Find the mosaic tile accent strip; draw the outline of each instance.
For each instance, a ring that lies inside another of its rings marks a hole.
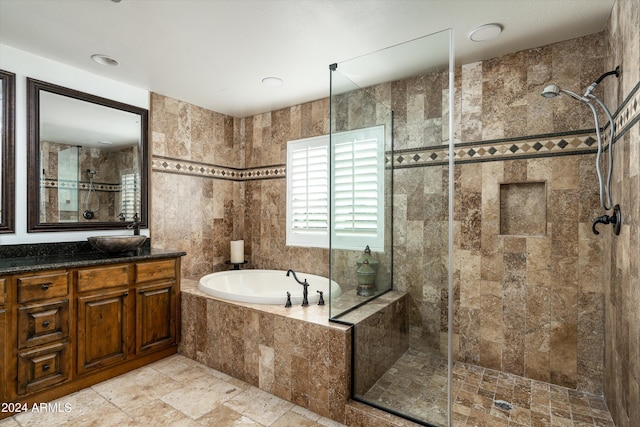
[[[460,162],[498,161],[546,156],[574,154],[581,154],[595,152],[597,148],[597,142],[595,132],[578,132],[580,133],[547,135],[521,139],[506,139],[455,145],[454,150],[454,161]],[[395,168],[400,168],[447,164],[449,160],[449,152],[448,145],[418,149],[395,151],[393,158],[393,164]],[[387,158],[387,164],[391,162],[391,158]]]
[[[91,184],[88,182],[80,182],[68,180],[48,179],[41,179],[41,188],[51,188],[70,189],[89,190]],[[111,192],[121,192],[121,184],[93,183],[93,187],[94,191]]]
[[[623,102],[618,110],[614,114],[614,121],[617,129],[616,140],[617,140],[622,136],[636,123],[640,120],[640,82],[638,82],[627,98]]]
[[[152,171],[161,172],[202,177],[231,180],[236,181],[243,181],[259,179],[264,179],[285,178],[285,165],[276,165],[253,168],[243,169],[197,162],[160,156],[153,156],[152,161]]]

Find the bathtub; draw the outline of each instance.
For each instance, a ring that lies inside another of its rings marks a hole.
[[[303,297],[303,286],[297,283],[292,276],[286,277],[286,271],[274,270],[232,270],[207,274],[198,281],[198,289],[209,295],[227,300],[248,303],[282,305],[286,304],[287,292],[291,292],[291,300],[293,305],[301,305]],[[310,304],[317,304],[319,297],[318,290],[322,291],[326,302],[329,298],[329,279],[321,276],[304,273],[296,272],[299,279],[303,282],[305,278],[309,284],[308,291],[308,299]],[[341,288],[335,281],[331,281],[331,297],[335,298],[341,294]]]

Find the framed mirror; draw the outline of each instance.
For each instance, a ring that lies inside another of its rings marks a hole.
[[[28,215],[27,227],[30,232],[121,228],[133,221],[136,213],[143,228],[147,227],[148,219],[148,110],[29,78],[27,82],[28,98],[28,195],[27,199]]]
[[[14,202],[15,176],[15,157],[14,153],[15,141],[15,74],[0,69],[0,105],[1,111],[0,132],[1,136],[0,149],[0,155],[2,162],[0,170],[0,233],[10,233],[14,232],[14,214],[15,206]]]

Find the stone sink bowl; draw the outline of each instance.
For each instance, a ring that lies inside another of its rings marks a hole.
[[[108,254],[121,254],[137,250],[146,241],[147,237],[143,235],[128,235],[124,236],[94,236],[88,237],[88,240],[91,245],[97,249]]]

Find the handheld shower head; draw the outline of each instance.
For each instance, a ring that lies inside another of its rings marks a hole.
[[[566,94],[575,99],[581,101],[589,103],[588,99],[580,96],[574,92],[564,89],[560,88],[557,84],[552,84],[545,87],[541,94],[544,98],[554,98],[558,96],[562,93]]]
[[[554,98],[560,95],[560,89],[557,85],[553,84],[546,86],[542,92],[541,95],[546,98]]]

